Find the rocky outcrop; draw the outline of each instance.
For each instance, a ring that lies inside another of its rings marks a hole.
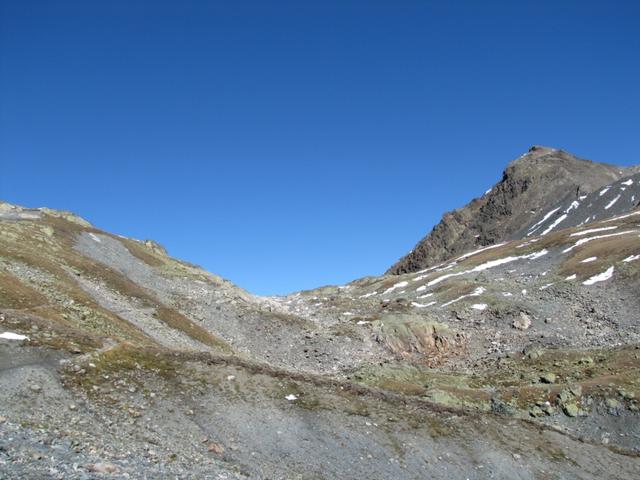
[[[525,154],[508,165],[500,182],[480,198],[474,199],[464,207],[445,214],[442,219],[425,238],[420,241],[412,251],[397,262],[385,273],[400,274],[413,272],[435,265],[472,249],[490,245],[513,238],[536,217],[568,198],[588,193],[638,171],[638,167],[622,168],[617,166],[580,159],[564,151],[535,145]]]

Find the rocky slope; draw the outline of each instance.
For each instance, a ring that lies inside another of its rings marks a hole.
[[[411,252],[402,258],[388,270],[387,274],[398,274],[414,272],[435,265],[471,249],[494,244],[507,239],[515,238],[524,228],[532,223],[532,219],[551,210],[561,202],[571,202],[606,185],[640,171],[638,167],[624,168],[580,159],[564,151],[535,145],[528,152],[508,165],[500,182],[480,198],[475,199],[464,207],[445,214],[442,219],[425,238],[420,241]]]
[[[634,207],[639,178],[607,166],[585,182],[594,192],[547,203],[501,230],[499,243],[467,250],[421,271],[367,278],[280,297],[258,297],[197,267],[172,258],[156,242],[135,240],[104,232],[70,213],[0,204],[0,478],[435,478],[634,478],[640,476],[640,297],[640,209]],[[567,154],[536,150],[507,169],[543,169]],[[529,185],[527,191],[560,191],[560,187]],[[543,178],[545,174],[530,172],[528,178]]]

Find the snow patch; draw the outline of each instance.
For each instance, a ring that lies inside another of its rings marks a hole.
[[[433,296],[433,293],[429,293],[416,297],[419,299],[427,298]]]
[[[603,196],[605,194],[609,191],[611,187],[607,187],[605,188],[599,192],[599,196]]]
[[[640,215],[640,211],[636,211],[638,212],[633,212],[628,214],[615,217],[611,218],[612,219],[603,220],[604,223],[610,222],[627,218],[632,216],[639,215]]]
[[[1,334],[0,335],[0,339],[11,340],[29,340],[29,337],[19,334],[11,332],[5,332]]]
[[[623,260],[624,263],[627,263],[640,259],[640,254],[638,255],[633,255],[628,257]]]
[[[377,291],[375,291],[373,292],[359,296],[358,298],[362,299],[367,298],[368,298],[377,294]]]
[[[465,259],[485,251],[496,248],[500,247],[506,244],[506,242],[501,243],[485,247],[465,254],[455,259],[453,263],[457,263]]]
[[[465,298],[473,297],[475,296],[479,296],[485,292],[485,288],[483,287],[477,287],[473,292],[469,294],[463,295],[455,299],[443,304],[442,307],[443,308],[459,301]]]
[[[285,396],[285,399],[289,401],[294,401],[298,399],[298,397],[297,396],[293,394],[288,394],[290,395]]]
[[[583,282],[583,285],[592,285],[599,282],[605,281],[609,279],[613,276],[614,269],[613,265],[606,270],[606,271],[591,277],[587,280]]]
[[[607,210],[611,207],[620,199],[621,195],[617,195],[611,202],[604,207],[605,210]]]
[[[620,183],[622,184],[620,185],[630,186],[635,182],[631,179],[628,180]]]
[[[578,232],[577,232],[570,234],[570,237],[583,236],[591,233],[595,233],[597,232],[613,230],[619,228],[616,226],[611,226],[607,227],[595,228]]]
[[[93,233],[89,233],[89,236],[95,241],[99,243],[101,243],[101,239],[94,234]]]
[[[411,305],[417,308],[425,308],[436,304],[438,302],[433,301],[426,304],[422,304],[417,302],[411,302]]]
[[[480,272],[491,268],[523,259],[533,260],[545,255],[549,252],[545,248],[543,250],[529,254],[518,256],[511,256],[500,259],[488,261],[469,270],[444,275],[428,282],[426,286],[432,286],[445,280],[454,277],[472,273]]]
[[[551,231],[563,221],[567,218],[567,214],[565,212],[564,214],[557,218],[548,228],[543,231],[541,235],[545,235]]]
[[[568,213],[572,211],[570,210],[577,209],[580,205],[581,204],[577,201],[573,201],[569,207],[569,208],[564,212],[568,214]]]
[[[383,295],[385,295],[392,292],[397,289],[400,288],[406,287],[408,284],[408,282],[407,281],[403,281],[394,285],[383,292]]]
[[[487,308],[487,304],[475,304],[471,305],[471,308],[477,310],[482,311],[486,309]]]
[[[566,277],[565,280],[565,281],[569,281],[574,280],[577,278],[576,274],[572,274],[572,275]]]
[[[559,207],[549,212],[538,222],[532,226],[526,236],[528,237],[528,236],[532,235],[535,231],[539,229],[542,224],[551,217],[554,213],[558,211],[561,207]]]
[[[632,233],[637,233],[639,230],[630,230],[628,231],[618,232],[610,234],[602,235],[598,235],[593,237],[589,237],[578,240],[574,245],[563,250],[562,253],[567,253],[580,246],[591,241],[606,238],[627,234]]]
[[[589,263],[594,261],[597,260],[597,257],[590,257],[581,261],[580,263]]]

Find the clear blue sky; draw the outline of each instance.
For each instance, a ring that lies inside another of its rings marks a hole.
[[[640,162],[640,2],[634,1],[361,1],[180,1],[0,0],[0,197],[8,202],[76,211],[101,228],[128,236],[157,239],[175,256],[197,263],[257,293],[270,294],[345,282],[361,276],[382,272],[431,229],[443,212],[462,205],[497,182],[505,165],[535,143],[558,147],[587,158],[626,165]]]

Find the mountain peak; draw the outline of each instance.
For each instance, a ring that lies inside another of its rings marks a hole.
[[[531,222],[533,217],[572,196],[592,192],[637,171],[637,167],[627,168],[581,159],[564,150],[535,145],[527,152],[508,164],[500,181],[486,194],[463,207],[447,213],[426,237],[421,240],[411,252],[402,258],[386,272],[393,274],[408,273],[430,267],[474,248],[495,244],[518,233]]]

